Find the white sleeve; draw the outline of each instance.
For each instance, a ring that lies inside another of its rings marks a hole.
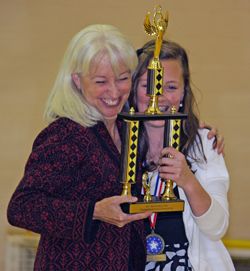
[[[197,217],[192,214],[194,219],[198,226],[200,230],[212,240],[216,240],[220,239],[225,233],[228,227],[229,221],[229,216],[227,194],[229,187],[229,175],[225,163],[223,156],[217,154],[217,151],[212,149],[213,139],[208,141],[207,136],[208,130],[202,129],[200,133],[202,139],[204,151],[207,161],[206,163],[196,163],[194,167],[196,171],[195,175],[211,198],[211,205],[207,212],[201,216]]]

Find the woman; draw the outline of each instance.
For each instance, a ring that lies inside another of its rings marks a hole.
[[[148,121],[143,123],[143,139],[140,146],[140,151],[145,170],[148,171],[151,184],[151,195],[160,196],[166,184],[160,180],[172,179],[176,185],[174,189],[177,196],[185,201],[185,208],[184,213],[161,213],[152,215],[146,224],[148,237],[147,249],[149,254],[155,252],[151,250],[165,241],[164,252],[166,259],[162,261],[148,261],[144,270],[170,271],[179,270],[210,271],[215,270],[225,271],[234,270],[231,258],[220,240],[227,230],[229,217],[227,197],[227,193],[229,186],[229,176],[222,156],[212,149],[213,142],[207,138],[208,129],[199,129],[199,120],[194,111],[195,99],[190,84],[190,75],[187,55],[184,49],[174,42],[164,41],[161,48],[160,60],[164,69],[163,86],[163,95],[159,96],[159,107],[162,112],[168,112],[173,105],[177,110],[188,114],[188,119],[182,122],[180,152],[173,148],[169,147],[163,149],[164,121]],[[147,78],[147,68],[153,56],[154,50],[154,41],[149,41],[138,51],[139,63],[133,77],[134,87],[131,99],[136,111],[143,112],[148,108],[149,98],[146,94]],[[159,244],[151,243],[150,237],[157,235]]]
[[[24,175],[12,197],[8,207],[8,220],[12,225],[30,230],[41,235],[36,257],[34,270],[122,270],[126,271],[130,268],[134,270],[143,270],[145,262],[144,230],[143,219],[147,217],[149,213],[130,215],[123,213],[120,207],[120,203],[137,201],[135,197],[120,196],[122,187],[118,179],[121,142],[120,137],[120,124],[116,121],[117,115],[123,107],[129,95],[131,87],[131,76],[137,64],[137,57],[134,49],[124,36],[115,27],[107,25],[93,25],[85,28],[72,39],[66,52],[60,69],[45,110],[45,117],[50,124],[38,136],[33,145],[32,152],[26,165]]]

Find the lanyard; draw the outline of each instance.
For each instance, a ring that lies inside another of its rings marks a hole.
[[[160,197],[161,195],[162,189],[164,184],[161,180],[159,176],[159,173],[157,172],[155,188],[154,191],[153,196]],[[149,218],[150,227],[153,231],[155,228],[155,227],[157,219],[157,213],[153,213]],[[154,177],[153,175],[152,178]]]

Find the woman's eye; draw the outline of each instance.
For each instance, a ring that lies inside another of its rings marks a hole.
[[[103,80],[98,80],[94,82],[97,84],[104,84],[106,82]]]
[[[124,77],[119,78],[119,81],[124,81],[128,80],[128,76]]]

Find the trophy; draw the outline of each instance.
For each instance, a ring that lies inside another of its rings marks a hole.
[[[159,5],[155,10],[153,24],[150,21],[150,12],[146,15],[144,23],[145,32],[149,35],[155,37],[155,46],[153,58],[149,64],[147,69],[147,94],[150,98],[148,107],[144,113],[137,112],[131,107],[129,112],[123,112],[118,115],[118,118],[124,120],[124,126],[121,157],[121,171],[120,180],[123,185],[122,195],[132,195],[132,188],[136,184],[137,174],[138,143],[140,132],[140,122],[148,121],[165,120],[164,139],[164,147],[171,146],[178,150],[180,143],[180,137],[181,121],[187,118],[187,114],[177,113],[175,107],[171,108],[171,113],[162,113],[158,106],[158,101],[159,95],[162,95],[163,75],[163,68],[159,59],[163,37],[168,24],[168,12],[164,17],[161,11],[161,7]],[[184,211],[184,201],[177,198],[174,193],[172,180],[162,180],[165,184],[165,190],[159,197],[151,196],[150,193],[150,179],[147,172],[142,173],[142,185],[144,189],[144,198],[135,203],[127,203],[122,206],[122,209],[126,212],[131,214],[135,213],[139,213],[147,211],[158,212],[165,212]]]

